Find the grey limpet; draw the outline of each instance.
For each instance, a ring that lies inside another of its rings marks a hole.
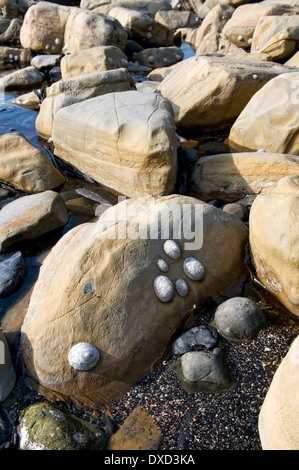
[[[204,274],[204,267],[202,263],[196,259],[192,257],[190,257],[185,259],[183,265],[183,269],[185,273],[190,279],[198,281],[198,280],[202,279],[202,278]]]
[[[167,272],[169,268],[168,264],[165,260],[161,258],[162,259],[158,259],[157,264],[159,268],[162,272]]]
[[[178,294],[182,297],[184,297],[188,295],[188,290],[189,292],[188,285],[185,280],[181,279],[178,279],[175,284],[176,289]]]
[[[70,350],[68,354],[68,361],[71,366],[72,367],[77,370],[86,371],[94,367],[97,363],[99,359],[99,352],[95,347],[88,343],[81,342],[74,345]]]
[[[175,241],[171,240],[166,240],[163,246],[165,252],[169,257],[173,259],[177,259],[180,257],[181,251],[179,246]]]
[[[168,302],[172,299],[174,291],[174,287],[172,282],[168,277],[161,275],[160,275],[155,278],[154,283],[154,289],[157,296],[162,302]]]

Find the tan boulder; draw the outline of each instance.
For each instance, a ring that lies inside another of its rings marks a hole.
[[[70,53],[102,45],[111,45],[124,49],[127,37],[127,35],[124,29],[117,20],[106,15],[74,7],[70,7],[46,2],[39,2],[29,8],[25,16],[20,35],[20,40],[23,47],[28,48],[40,53],[60,54],[62,50]]]
[[[254,95],[240,114],[232,126],[228,139],[228,143],[231,149],[239,151],[250,151],[262,149],[269,153],[282,153],[286,154],[299,155],[298,105],[299,101],[299,72],[293,72],[279,75],[271,80],[260,90]]]
[[[282,65],[265,62],[259,62],[224,57],[223,56],[194,56],[184,61],[182,66],[176,68],[161,82],[159,89],[164,97],[171,101],[174,111],[176,124],[179,129],[184,130],[214,129],[228,126],[233,123],[247,104],[252,96],[270,80],[285,71],[293,70]]]
[[[68,221],[69,216],[63,200],[58,193],[50,190],[36,194],[24,196],[13,201],[4,206],[0,212],[0,251],[5,249],[22,240],[30,240],[38,236],[65,225]]]
[[[171,10],[172,8],[168,0],[154,0],[156,1],[148,0],[89,0],[81,0],[80,5],[81,8],[97,11],[104,14],[109,14],[110,10],[115,7],[120,7],[137,10],[141,12],[145,13],[154,18],[156,13],[161,10]]]
[[[109,15],[117,19],[120,23],[129,33],[130,38],[141,43],[143,47],[154,47],[171,46],[173,43],[173,33],[168,27],[158,22],[148,15],[137,10],[119,7],[115,7],[109,11]]]
[[[118,399],[137,381],[153,371],[163,360],[169,342],[171,348],[173,332],[190,318],[194,304],[199,305],[206,296],[216,297],[244,275],[243,251],[248,239],[248,229],[239,219],[199,200],[185,196],[173,195],[164,197],[145,197],[123,201],[107,210],[95,223],[89,223],[78,226],[63,236],[45,259],[31,297],[30,304],[21,330],[21,348],[28,375],[41,385],[41,390],[46,393],[45,388],[60,397],[66,396],[75,402],[91,406],[104,406]],[[191,270],[187,260],[190,256],[196,258],[195,269]],[[80,361],[82,351],[90,351],[90,356]],[[163,222],[163,228],[161,232],[157,226]]]
[[[116,69],[113,70],[97,72],[69,78],[70,79],[60,80],[47,89],[47,93],[46,97],[42,103],[39,113],[36,120],[36,128],[39,134],[46,139],[52,137],[53,122],[55,115],[61,108],[84,101],[91,98],[109,93],[126,91],[136,87],[133,79],[126,69]]]
[[[280,4],[260,2],[262,3],[253,3],[242,5],[236,8],[232,16],[223,28],[223,32],[231,42],[240,47],[250,47],[255,29],[260,19],[266,16],[273,15],[281,16],[288,15],[299,15],[299,6],[284,4],[283,2]]]
[[[257,196],[251,207],[249,222],[251,252],[258,279],[287,309],[295,315],[299,316],[299,270],[298,266],[299,244],[299,176],[289,176],[280,181],[271,193]]]
[[[163,24],[173,31],[177,30],[180,28],[193,28],[199,25],[201,21],[196,14],[191,11],[166,10],[159,10],[155,15],[154,19],[160,23]]]
[[[251,47],[251,51],[258,51],[259,53],[266,52],[271,55],[273,60],[278,61],[285,60],[291,56],[296,52],[299,39],[299,15],[293,15],[291,16],[267,16],[260,18],[253,35]]]
[[[113,46],[100,46],[92,48],[76,53],[68,54],[63,57],[60,64],[62,77],[63,80],[80,75],[121,68],[127,68],[128,64],[127,56],[117,47]]]
[[[51,162],[46,154],[32,145],[24,136],[18,133],[11,133],[0,136],[0,179],[25,192],[37,193],[56,188],[64,184],[65,180],[61,173],[55,167]]]
[[[281,178],[288,175],[296,175],[299,171],[299,157],[281,154],[273,154],[261,152],[250,152],[246,153],[239,153],[212,155],[200,158],[194,168],[191,178],[191,193],[203,200],[208,200],[217,198],[227,202],[237,201],[245,196],[261,194],[267,194],[271,192]]]
[[[291,345],[287,354],[280,364],[274,375],[259,414],[258,429],[262,447],[263,450],[282,451],[299,451],[299,437],[298,435],[299,421],[299,335]]]
[[[167,67],[175,64],[183,60],[184,54],[180,47],[170,47],[148,48],[138,52],[134,55],[134,62],[138,62],[140,65],[144,65],[153,69],[161,67]]]
[[[230,58],[236,59],[237,58],[246,59],[248,55],[243,49],[230,42],[224,34],[211,32],[205,36],[198,46],[196,51],[196,55],[207,54],[216,54]]]
[[[8,64],[30,63],[30,62],[32,58],[32,52],[28,49],[19,48],[19,47],[0,46],[0,63]]]
[[[53,126],[53,138],[56,154],[101,184],[129,197],[138,196],[149,194],[160,195],[170,194],[173,190],[176,182],[177,164],[175,129],[171,104],[158,93],[145,93],[137,91],[125,91],[123,92],[111,93],[60,109],[55,115]]]
[[[0,78],[0,89],[7,91],[11,90],[31,88],[32,89],[37,86],[42,84],[45,79],[45,75],[33,66],[27,66],[27,67],[20,69],[14,71]]]
[[[206,0],[203,2],[200,0],[196,0],[191,3],[196,3],[196,12],[200,19],[201,18],[205,18],[214,7],[220,4],[223,4],[231,6],[235,8],[245,3],[247,3],[247,0]]]
[[[299,67],[299,51],[297,51],[294,55],[289,58],[291,59],[287,59],[289,60],[284,63],[288,66]]]

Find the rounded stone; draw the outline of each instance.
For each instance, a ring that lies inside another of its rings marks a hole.
[[[257,337],[260,330],[266,327],[267,323],[266,318],[255,302],[250,299],[243,297],[235,297],[225,301],[217,307],[212,323],[221,335],[230,341],[238,343],[250,341]]]
[[[196,281],[201,280],[204,274],[204,268],[201,262],[196,259],[192,257],[190,257],[185,259],[183,265],[183,269],[186,275],[191,279]]]
[[[174,291],[173,283],[172,282],[168,277],[162,275],[155,277],[154,284],[154,289],[157,296],[162,302],[168,302],[172,299]]]
[[[84,371],[90,370],[92,368],[96,365],[99,359],[99,352],[95,347],[88,343],[81,342],[74,345],[70,350],[68,356],[68,361],[71,366],[72,367],[77,370]]]
[[[249,214],[247,208],[245,207],[241,204],[236,202],[237,203],[229,203],[224,205],[222,209],[224,211],[228,213],[237,215],[242,221],[244,221],[248,220],[248,216]]]

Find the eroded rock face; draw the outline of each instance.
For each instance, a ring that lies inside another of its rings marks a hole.
[[[299,155],[299,137],[298,122],[299,114],[298,110],[299,96],[298,89],[299,73],[295,71],[291,73],[283,74],[270,80],[264,87],[255,94],[241,113],[233,125],[229,135],[228,142],[231,148],[239,151],[246,150],[255,150],[264,149],[266,152],[281,153],[293,155]],[[277,89],[281,90],[274,101],[273,94]]]
[[[158,93],[144,93],[133,90],[108,94],[80,103],[60,109],[55,116],[53,127],[53,138],[56,154],[98,182],[123,194],[130,197],[148,194],[159,195],[170,194],[173,190],[176,182],[177,162],[175,131],[171,104]]]
[[[299,316],[299,272],[298,268],[299,242],[298,210],[299,206],[299,176],[282,178],[269,195],[258,195],[252,205],[249,220],[251,252],[256,269],[257,277],[268,290],[281,301],[283,305],[295,315]]]
[[[164,97],[170,100],[174,110],[177,129],[187,130],[212,129],[224,127],[233,123],[247,104],[252,96],[270,80],[283,72],[293,71],[294,69],[268,62],[250,61],[240,58],[236,59],[223,57],[209,56],[195,56],[184,61],[182,66],[176,68],[161,82],[159,89]]]
[[[258,425],[261,442],[263,450],[299,450],[299,444],[298,433],[299,419],[298,408],[299,400],[299,336],[293,342],[288,352],[275,373],[264,401],[260,412]]]
[[[76,402],[90,405],[105,404],[119,398],[139,379],[152,371],[162,360],[164,351],[174,332],[186,317],[186,313],[207,296],[215,297],[244,275],[243,250],[248,237],[248,229],[239,219],[193,198],[175,195],[164,197],[146,197],[124,201],[106,210],[96,223],[83,224],[68,232],[58,243],[44,261],[32,295],[21,333],[21,347],[28,375],[44,387],[60,396],[67,396]],[[98,360],[95,366],[88,370],[77,370],[68,363],[69,350],[78,343],[87,343],[98,350]],[[204,274],[201,280],[193,280],[183,271],[184,258],[196,258],[204,267]],[[186,234],[174,243],[172,235],[181,231],[183,221],[190,215],[198,235]],[[171,243],[164,246],[166,239],[154,234],[159,220],[169,221]],[[175,284],[178,279],[184,280],[188,287],[188,294],[181,295],[176,291]],[[154,283],[158,276],[168,280],[159,284],[161,290],[155,292]],[[203,227],[203,246],[197,238],[201,230],[200,223]],[[173,284],[172,295],[164,295],[170,292],[162,288]],[[165,263],[169,267],[165,273]]]

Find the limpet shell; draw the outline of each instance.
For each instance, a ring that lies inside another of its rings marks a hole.
[[[185,273],[190,279],[198,281],[198,280],[202,279],[202,278],[204,274],[204,267],[202,263],[196,259],[192,257],[191,257],[184,259],[183,265],[183,269]]]
[[[174,287],[172,281],[167,277],[162,275],[155,277],[154,284],[154,289],[157,296],[162,302],[168,302],[172,299],[174,291]]]
[[[86,371],[94,367],[97,363],[99,359],[99,352],[95,347],[88,343],[81,342],[74,345],[70,350],[68,354],[68,361],[71,367],[77,370]]]
[[[181,251],[179,246],[175,241],[171,240],[166,240],[163,246],[163,248],[165,252],[169,257],[173,259],[177,259],[180,257]]]
[[[175,284],[176,289],[178,294],[183,297],[187,296],[189,289],[188,290],[188,285],[185,280],[181,279],[178,279]]]
[[[159,268],[162,272],[167,272],[169,268],[168,264],[165,260],[161,258],[162,259],[158,259],[157,264]]]

